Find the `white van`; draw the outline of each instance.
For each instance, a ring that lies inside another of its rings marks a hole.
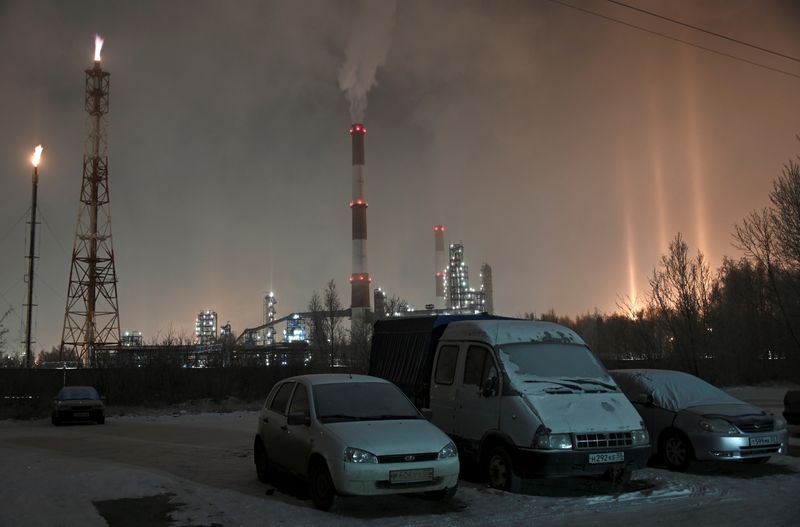
[[[619,482],[627,481],[632,470],[642,468],[650,457],[649,435],[641,418],[602,365],[576,333],[565,327],[546,322],[484,316],[459,317],[438,316],[387,320],[376,322],[371,353],[370,374],[390,379],[407,393],[418,406],[431,408],[431,421],[454,439],[462,459],[471,459],[479,464],[491,486],[506,490],[517,490],[523,477],[592,475],[605,475]]]

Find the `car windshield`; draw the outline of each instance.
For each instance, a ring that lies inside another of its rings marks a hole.
[[[367,382],[347,382],[315,385],[312,389],[316,415],[318,420],[324,423],[347,421],[381,420],[400,419],[421,419],[422,417],[414,406],[397,387],[389,383]]]
[[[605,369],[585,345],[564,343],[514,343],[498,346],[498,354],[505,367],[507,373],[515,384],[527,391],[540,391],[556,393],[573,393],[577,391],[619,391],[614,382]]]
[[[63,387],[56,398],[59,400],[98,400],[101,398],[95,388],[91,387]]]

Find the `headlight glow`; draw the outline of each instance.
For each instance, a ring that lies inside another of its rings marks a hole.
[[[351,463],[368,463],[377,464],[378,462],[377,457],[373,454],[367,451],[356,448],[346,447],[344,454],[344,461]]]
[[[451,458],[459,456],[458,455],[457,449],[453,442],[450,442],[441,449],[438,453],[437,459],[444,459]]]
[[[573,449],[571,434],[565,433],[556,434],[542,433],[538,433],[534,438],[533,447],[539,449],[558,450]]]

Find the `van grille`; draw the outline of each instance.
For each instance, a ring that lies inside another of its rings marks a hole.
[[[632,436],[630,432],[619,432],[617,433],[604,433],[576,434],[576,449],[588,449],[607,448],[632,446]]]
[[[386,455],[378,456],[378,463],[402,463],[411,462],[428,461],[437,460],[438,454],[436,453],[418,453],[414,454],[408,454]]]

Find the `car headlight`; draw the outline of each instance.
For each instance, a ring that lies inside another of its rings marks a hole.
[[[631,432],[632,444],[633,446],[641,445],[645,445],[650,443],[649,432],[645,429],[640,430],[635,430]]]
[[[378,462],[377,457],[373,454],[367,451],[356,448],[346,447],[344,454],[344,458],[345,462],[354,463],[368,463],[377,464]]]
[[[739,434],[738,430],[730,423],[723,419],[713,419],[703,419],[699,421],[700,428],[708,432],[726,434]]]
[[[552,434],[546,432],[537,432],[534,438],[533,447],[539,449],[559,450],[572,449],[573,447],[571,434],[566,433]]]
[[[453,442],[450,442],[446,445],[438,452],[437,459],[444,459],[456,457],[458,456],[457,448]]]
[[[774,419],[774,430],[778,431],[786,428],[787,424],[785,419],[776,416]]]

